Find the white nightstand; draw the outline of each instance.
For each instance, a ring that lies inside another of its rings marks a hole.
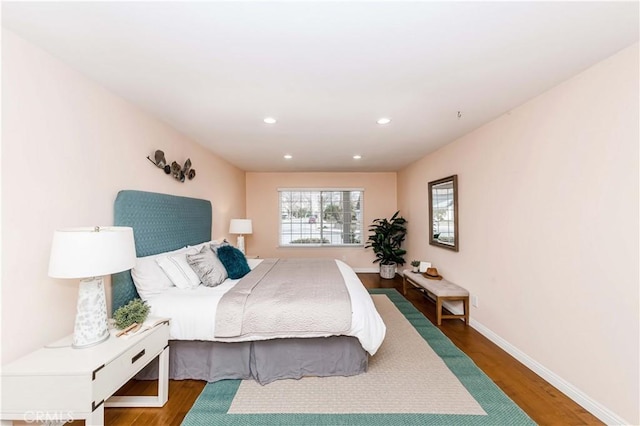
[[[37,350],[1,368],[2,395],[0,419],[3,425],[12,424],[12,420],[35,421],[65,421],[86,419],[86,425],[104,425],[104,405],[111,407],[162,407],[168,398],[169,319],[151,329],[128,339],[115,337],[115,329],[108,340],[93,347],[82,349],[74,349],[70,347],[72,336],[67,337],[44,348]],[[158,355],[160,364],[157,396],[111,396],[115,392]]]

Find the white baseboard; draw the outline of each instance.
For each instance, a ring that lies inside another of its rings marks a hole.
[[[555,373],[536,361],[501,337],[474,319],[470,319],[470,325],[480,333],[519,361],[578,404],[605,423],[609,425],[625,425],[630,423],[620,417],[613,412],[594,400],[570,383]]]

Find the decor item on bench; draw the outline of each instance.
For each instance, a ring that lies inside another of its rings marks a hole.
[[[407,231],[405,225],[407,222],[403,217],[399,216],[399,210],[388,220],[385,218],[379,219],[375,219],[369,229],[373,234],[369,235],[365,248],[372,248],[376,256],[376,260],[372,263],[380,263],[380,277],[387,279],[394,279],[396,266],[405,264],[404,256],[407,252],[400,247],[406,236]]]
[[[416,273],[420,272],[419,271],[420,264],[421,262],[417,260],[413,260],[411,263],[412,268],[412,272]]]
[[[443,278],[442,276],[438,274],[437,268],[429,267],[424,274],[426,278],[436,280],[442,280]]]
[[[457,175],[453,175],[445,178],[429,182],[428,187],[429,219],[430,232],[429,235],[429,244],[458,252],[459,245],[457,179]]]
[[[154,160],[147,156],[147,159],[159,168],[163,169],[166,174],[171,174],[177,181],[184,182],[187,177],[190,181],[196,176],[196,170],[191,168],[192,164],[190,159],[187,159],[183,167],[182,167],[175,161],[173,161],[170,166],[165,159],[164,151],[156,150],[154,154]]]
[[[73,348],[86,348],[102,342],[109,338],[106,301],[102,276],[128,270],[135,266],[136,258],[133,231],[131,227],[97,227],[91,228],[70,228],[55,231],[52,244],[48,275],[54,278],[82,278],[80,283],[73,339]]]

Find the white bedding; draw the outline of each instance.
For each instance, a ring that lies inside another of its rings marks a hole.
[[[171,287],[162,293],[151,297],[147,301],[151,308],[150,315],[171,318],[170,335],[171,340],[178,340],[233,341],[245,341],[264,340],[268,338],[255,335],[229,339],[214,338],[215,332],[215,322],[217,305],[223,295],[240,280],[227,280],[217,287],[206,287],[201,285],[191,290],[183,290],[176,287]],[[386,331],[386,327],[377,311],[369,294],[353,270],[343,262],[336,260],[337,265],[343,276],[352,302],[352,316],[351,329],[345,334],[358,338],[362,346],[369,354],[374,355],[383,341]],[[263,260],[260,259],[248,259],[249,265],[252,269]],[[328,337],[325,333],[309,334],[309,337]]]

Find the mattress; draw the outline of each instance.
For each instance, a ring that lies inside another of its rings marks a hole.
[[[170,340],[191,340],[227,342],[256,341],[272,339],[274,336],[246,335],[240,338],[215,338],[215,329],[217,305],[224,294],[232,288],[239,280],[232,280],[228,279],[220,285],[216,287],[199,286],[192,290],[184,290],[172,287],[162,293],[146,300],[151,308],[150,315],[171,318]],[[352,310],[351,328],[343,335],[355,337],[370,355],[374,355],[382,343],[387,329],[374,306],[372,299],[351,267],[336,259],[335,261],[342,275],[351,300]],[[263,260],[259,259],[248,259],[250,267],[254,268]],[[331,335],[320,332],[315,333],[311,332],[307,337],[327,337]],[[281,335],[277,338],[287,338],[296,336]]]

